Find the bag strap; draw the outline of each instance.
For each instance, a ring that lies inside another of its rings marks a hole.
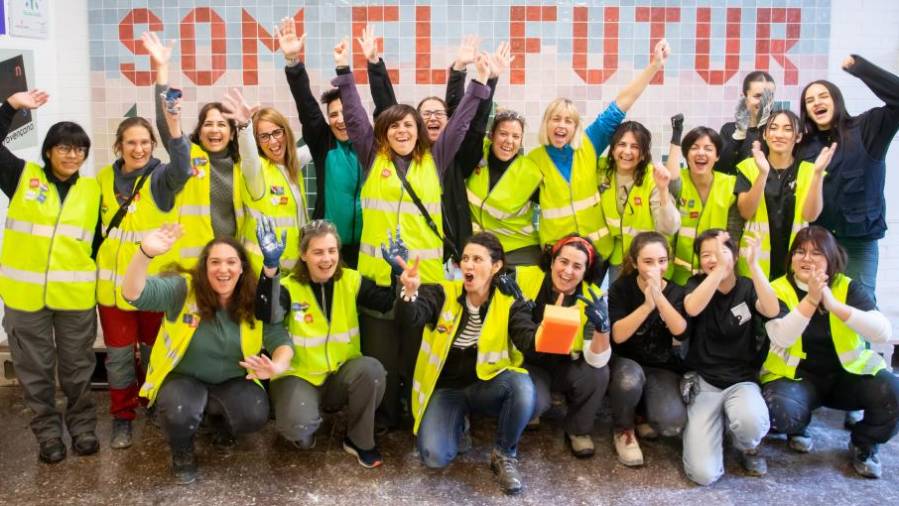
[[[405,176],[400,170],[395,170],[403,185],[405,190],[409,195],[424,218],[428,226],[432,231],[442,242],[445,248],[447,248],[454,262],[459,263],[461,258],[455,245],[439,232],[439,230],[433,219]]]
[[[156,164],[141,175],[128,198],[122,203],[116,213],[111,220],[104,233],[104,237],[107,237],[112,229],[118,227],[127,212],[127,210],[135,197],[140,191],[146,180],[159,164]]]

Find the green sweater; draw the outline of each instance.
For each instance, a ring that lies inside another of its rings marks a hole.
[[[237,377],[244,377],[247,373],[238,363],[244,359],[240,344],[240,325],[231,320],[226,310],[219,309],[213,320],[202,320],[197,328],[183,357],[172,372],[192,377],[207,384],[218,384]],[[187,288],[185,280],[179,276],[148,277],[143,291],[138,299],[132,304],[140,310],[151,311],[165,311],[167,320],[174,321],[180,313],[187,295]],[[263,324],[263,341],[265,349],[271,352],[281,345],[292,345],[285,327],[278,324]]]

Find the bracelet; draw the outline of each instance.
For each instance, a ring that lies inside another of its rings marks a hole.
[[[155,258],[155,257],[150,255],[142,248],[142,244],[139,245],[139,250],[141,254],[143,254],[146,258],[151,260]]]
[[[409,302],[414,302],[417,298],[418,294],[418,290],[414,291],[416,292],[412,294],[407,294],[405,286],[404,285],[401,289],[400,296],[404,301]]]

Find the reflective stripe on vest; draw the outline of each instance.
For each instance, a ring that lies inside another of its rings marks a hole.
[[[326,315],[310,285],[296,280],[291,274],[281,281],[282,288],[287,290],[290,295],[291,307],[285,318],[286,325],[294,344],[294,355],[290,367],[281,377],[292,375],[303,379],[315,385],[322,385],[329,374],[335,372],[348,361],[361,356],[358,316],[356,303],[361,285],[361,276],[357,271],[343,267],[340,279],[334,281],[334,285],[330,311],[330,317]]]
[[[746,234],[750,232],[760,239],[759,258],[759,264],[766,276],[770,279],[771,243],[769,221],[766,201],[763,195],[759,200],[757,211],[751,219],[746,221],[740,243],[740,258],[737,265],[738,274],[749,276],[749,267],[744,257],[748,252],[749,247]],[[803,218],[803,209],[809,193],[814,172],[814,164],[807,162],[800,162],[797,171],[795,190],[795,202],[788,249],[794,240],[796,233],[809,224]],[[748,158],[737,165],[738,169],[752,185],[759,175],[759,170],[753,158]]]
[[[443,241],[431,229],[405,190],[392,161],[382,154],[377,156],[365,179],[360,195],[362,205],[363,223],[358,266],[359,272],[382,286],[390,286],[390,266],[380,258],[380,245],[388,242],[387,231],[396,231],[399,225],[402,238],[410,250],[410,259],[421,255],[419,270],[423,283],[436,283],[444,280],[443,257]],[[439,232],[443,235],[441,207],[442,190],[435,163],[430,153],[426,153],[421,162],[411,162],[405,177],[431,216]]]
[[[212,169],[208,153],[199,145],[191,144],[190,157],[192,174],[176,198],[174,209],[184,230],[184,234],[175,245],[179,254],[178,263],[188,270],[195,265],[200,253],[207,243],[214,238],[214,231],[212,227],[211,178],[210,174]],[[240,239],[244,218],[244,213],[241,196],[242,176],[239,163],[234,163],[232,174],[232,204],[234,212],[237,232],[236,237]]]
[[[151,406],[155,402],[158,392],[166,377],[177,365],[184,356],[189,346],[193,336],[200,323],[200,318],[189,276],[182,276],[186,283],[186,299],[178,316],[173,321],[163,317],[163,322],[151,351],[145,380],[140,390],[140,396],[148,399]],[[249,322],[240,322],[240,334],[242,358],[258,355],[263,346],[263,324],[257,321],[252,329]]]
[[[574,232],[591,239],[601,256],[606,258],[611,254],[612,242],[605,221],[600,203],[598,170],[597,172],[598,155],[588,137],[584,134],[580,147],[574,151],[570,181],[566,181],[562,176],[547,152],[545,146],[541,146],[531,151],[527,156],[533,160],[543,176],[540,187],[540,212],[539,236],[541,245],[554,244],[557,240]]]
[[[43,168],[30,162],[25,164],[8,208],[0,260],[0,295],[5,305],[13,309],[32,312],[47,308],[55,310],[87,310],[96,306],[96,263],[91,257],[93,233],[96,227],[100,205],[100,189],[95,178],[79,175],[69,189],[65,200],[61,203],[56,185],[49,181]]]
[[[446,297],[435,326],[427,325],[424,330],[415,368],[412,385],[412,413],[415,419],[414,432],[417,433],[431,396],[437,383],[463,313],[463,306],[457,301],[463,292],[462,281],[440,282]],[[476,368],[477,377],[486,382],[507,369],[527,373],[520,367],[525,357],[512,344],[508,334],[509,313],[514,299],[503,294],[498,290],[494,290],[477,342],[478,354]]]
[[[607,183],[608,187],[602,195],[601,202],[606,224],[613,242],[612,248],[609,260],[612,265],[620,265],[634,237],[641,232],[653,231],[655,227],[650,204],[650,199],[655,186],[655,181],[653,177],[653,166],[650,162],[646,168],[641,185],[633,185],[627,195],[623,219],[618,210],[618,197],[619,185],[617,181],[617,174],[613,173]],[[605,173],[608,162],[606,157],[601,157],[599,163],[600,173]]]
[[[118,225],[110,231],[99,247],[96,258],[98,269],[97,300],[100,305],[115,307],[128,311],[136,309],[125,300],[121,293],[125,272],[145,235],[158,228],[165,223],[174,223],[178,219],[175,211],[163,212],[156,205],[151,184],[144,184],[129,206]],[[108,165],[100,170],[97,177],[101,192],[100,218],[104,232],[121,207],[116,195],[115,180],[115,172],[112,165]],[[177,261],[176,251],[171,250],[165,254],[155,257],[150,263],[147,269],[147,275],[156,275],[169,264]]]
[[[875,375],[886,366],[880,355],[866,348],[864,340],[832,312],[829,315],[829,323],[835,351],[844,370],[850,373],[860,375]],[[772,344],[762,368],[761,379],[763,383],[782,378],[795,379],[797,366],[807,357],[802,346],[802,338],[801,334],[789,348],[784,349]],[[796,308],[800,302],[796,292],[786,276],[782,276],[771,283],[772,287],[780,300],[784,302],[790,311]],[[844,275],[838,273],[830,287],[835,299],[845,305],[851,279]]]
[[[673,268],[670,279],[681,286],[685,284],[688,278],[698,271],[698,262],[693,249],[694,239],[703,232],[711,228],[720,228],[726,230],[729,210],[737,201],[733,193],[736,182],[735,176],[717,172],[713,172],[713,180],[706,200],[704,203],[699,192],[693,183],[689,168],[685,168],[681,170],[682,191],[677,205],[681,216],[681,226],[676,236],[674,245],[675,261],[671,264]]]
[[[250,262],[257,278],[263,267],[263,258],[256,235],[256,226],[259,219],[263,214],[273,219],[276,229],[276,235],[280,241],[282,229],[287,231],[285,248],[280,260],[281,270],[291,271],[299,256],[300,229],[308,222],[305,188],[302,171],[298,171],[296,184],[290,180],[287,170],[264,157],[260,157],[260,168],[265,190],[262,197],[254,200],[248,189],[247,182],[243,181],[240,186],[244,210],[244,217],[239,236],[249,254]]]

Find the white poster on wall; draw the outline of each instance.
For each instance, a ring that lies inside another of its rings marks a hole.
[[[37,38],[46,39],[49,35],[50,5],[51,0],[6,0],[9,20],[8,30],[10,35],[20,37]]]

